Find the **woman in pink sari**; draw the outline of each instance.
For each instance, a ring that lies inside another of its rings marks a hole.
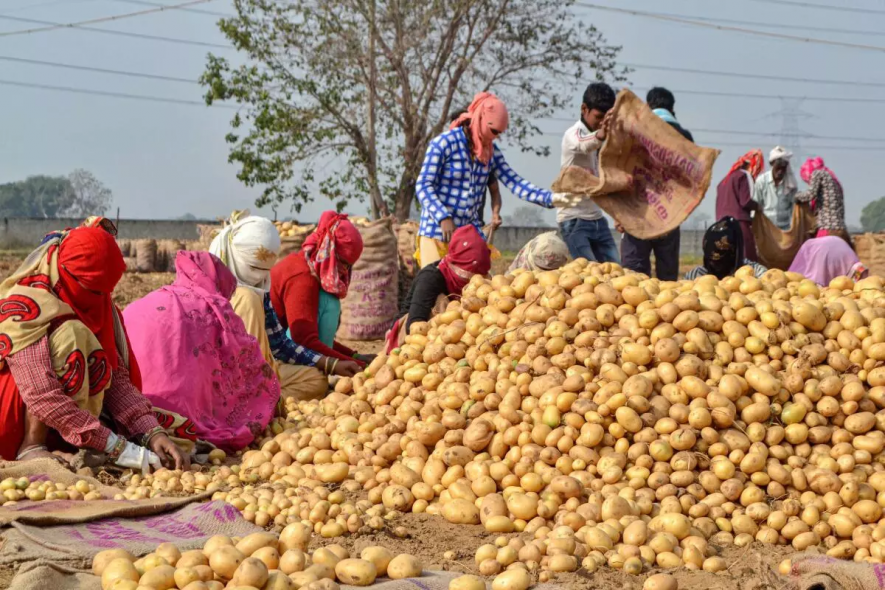
[[[836,277],[845,276],[855,281],[865,278],[868,272],[854,251],[841,237],[833,236],[825,236],[806,241],[801,247],[788,271],[799,273],[822,286],[827,286]]]
[[[198,437],[226,450],[239,450],[251,443],[266,427],[273,417],[281,387],[275,373],[265,361],[257,340],[246,332],[243,322],[234,311],[229,301],[237,286],[237,280],[224,263],[207,252],[181,251],[176,255],[176,281],[129,305],[124,312],[132,348],[142,370],[144,395],[157,407],[192,417]]]

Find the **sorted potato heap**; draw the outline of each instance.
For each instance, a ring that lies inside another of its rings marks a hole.
[[[475,556],[480,573],[502,577],[499,588],[518,588],[534,571],[542,581],[582,567],[591,572],[605,564],[637,575],[650,567],[725,570],[719,548],[757,541],[802,549],[822,543],[828,555],[877,562],[885,560],[885,465],[885,292],[878,276],[856,283],[840,277],[823,289],[797,275],[774,270],[757,280],[748,267],[721,281],[710,275],[692,282],[664,283],[626,272],[616,265],[576,261],[557,271],[473,278],[460,300],[428,323],[415,323],[404,345],[354,378],[341,379],[327,399],[299,403],[287,416],[296,426],[263,441],[260,450],[247,452],[240,466],[217,468],[212,481],[231,486],[213,496],[231,502],[257,523],[279,528],[300,521],[327,537],[382,527],[403,512],[439,514],[451,523],[480,524],[497,534],[520,533],[480,547]],[[348,500],[350,492],[365,491],[366,500]]]
[[[68,485],[53,482],[48,480],[32,481],[26,477],[20,478],[6,478],[0,482],[0,506],[13,505],[20,501],[27,500],[35,501],[52,500],[80,500],[89,501],[102,499],[101,493],[96,489],[95,485],[83,480],[78,481],[74,484]]]
[[[116,549],[99,552],[93,560],[93,574],[101,578],[102,590],[136,590],[140,588],[154,590],[222,590],[226,588],[252,588],[258,590],[334,590],[338,588],[337,582],[355,586],[370,586],[378,578],[401,579],[421,576],[422,566],[414,556],[407,554],[395,555],[384,547],[375,546],[364,548],[358,557],[351,557],[348,551],[340,545],[332,545],[307,553],[312,530],[305,525],[295,523],[286,527],[279,535],[270,533],[255,533],[240,539],[217,536],[208,539],[202,549],[181,552],[173,543],[162,543],[154,552],[139,559],[124,550]]]

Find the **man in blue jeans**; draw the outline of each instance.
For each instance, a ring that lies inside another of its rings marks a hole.
[[[615,104],[615,93],[609,85],[604,83],[592,83],[586,89],[583,96],[580,120],[566,131],[562,143],[561,167],[578,166],[586,169],[598,176],[598,152],[605,140],[606,126],[606,115]],[[572,257],[601,262],[619,262],[618,250],[608,223],[598,206],[590,199],[582,199],[576,206],[557,207],[557,222]]]

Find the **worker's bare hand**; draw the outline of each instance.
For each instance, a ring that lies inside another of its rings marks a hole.
[[[491,225],[496,228],[500,227],[503,223],[503,221],[499,211],[493,211]]]
[[[615,229],[620,233],[625,233],[625,229],[623,225],[621,223],[617,222],[615,222]]]
[[[362,370],[359,364],[353,361],[340,360],[335,366],[334,374],[343,377],[352,377]]]
[[[443,236],[443,242],[449,243],[455,230],[455,224],[451,218],[446,218],[440,222],[440,227],[442,231]]]
[[[170,469],[183,470],[188,470],[190,467],[190,461],[188,456],[165,434],[159,434],[150,439],[149,445],[150,448],[160,459],[164,466]]]
[[[598,130],[596,132],[596,136],[600,141],[604,141],[610,132],[610,128],[614,117],[613,115],[614,109],[610,109],[605,115],[600,125]]]

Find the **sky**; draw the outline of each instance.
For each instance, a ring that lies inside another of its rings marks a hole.
[[[641,96],[653,85],[667,86],[677,95],[676,115],[700,144],[720,148],[711,189],[697,211],[713,217],[716,184],[740,155],[755,146],[768,153],[789,123],[782,113],[798,107],[802,149],[794,158],[795,172],[807,156],[820,155],[845,187],[847,222],[859,226],[862,207],[885,194],[880,172],[885,151],[885,66],[885,0],[744,0],[737,2],[698,0],[597,0],[594,4],[701,19],[721,19],[744,22],[730,25],[804,37],[881,47],[881,51],[774,39],[575,6],[575,17],[597,26],[611,44],[623,46],[618,62],[635,67],[628,79]],[[16,86],[9,83],[47,85],[202,102],[202,88],[195,83],[152,80],[55,68],[13,60],[38,60],[196,80],[203,71],[208,51],[234,59],[234,51],[67,29],[5,37],[2,33],[41,26],[14,18],[70,23],[148,9],[130,0],[0,0],[0,131],[0,182],[16,181],[35,174],[61,175],[80,167],[91,171],[113,191],[122,218],[174,218],[189,213],[202,218],[217,218],[237,208],[253,207],[259,189],[246,187],[236,178],[237,166],[227,163],[228,147],[224,140],[233,110],[195,105],[159,103]],[[226,44],[213,15],[172,10],[96,25],[109,30]],[[539,159],[504,143],[505,154],[515,170],[536,184],[548,187],[559,171],[559,141],[569,122],[544,120],[537,123],[546,132],[535,143],[551,146],[551,157]],[[667,71],[659,67],[761,75],[816,80],[804,82]],[[233,12],[231,0],[216,0],[194,8],[217,13]],[[330,203],[318,202],[306,206],[297,218],[313,221]],[[581,92],[577,90],[572,108],[555,116],[578,117]],[[504,216],[521,203],[504,190]],[[872,100],[851,102],[815,100],[846,97]],[[541,216],[552,225],[554,214],[544,211]],[[350,212],[364,214],[365,208],[357,204]],[[734,94],[766,95],[770,98],[751,98]],[[153,0],[172,5],[182,0]]]

